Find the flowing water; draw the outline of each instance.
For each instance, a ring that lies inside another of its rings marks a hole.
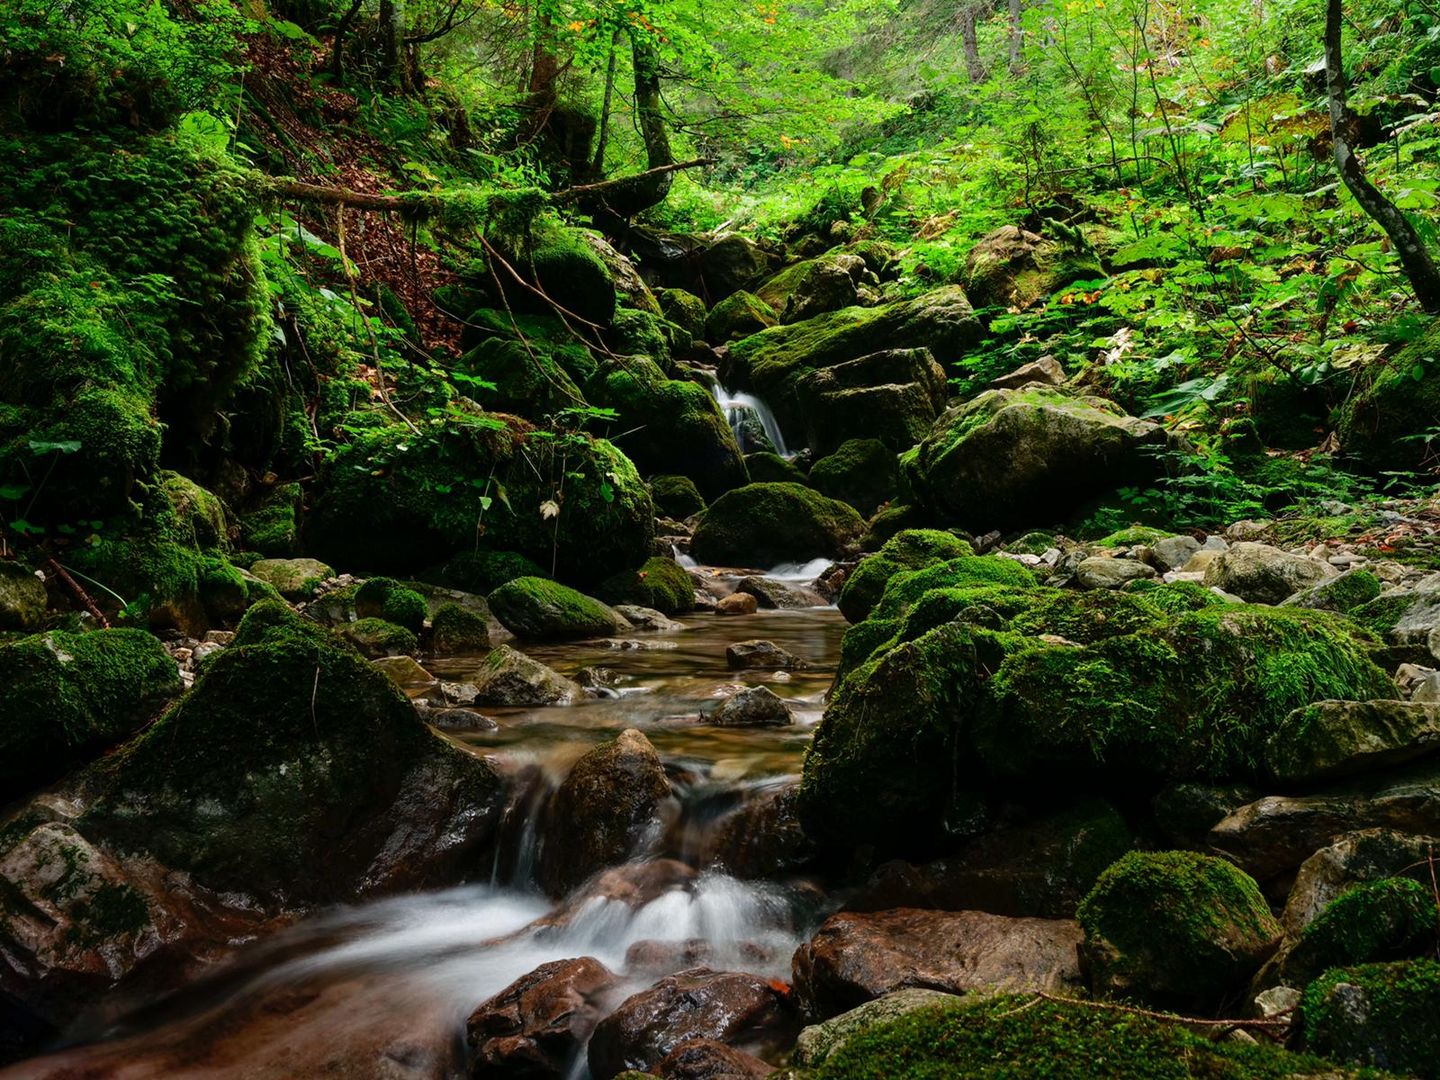
[[[590,666],[612,670],[613,692],[571,707],[486,709],[496,728],[450,729],[449,736],[488,756],[511,780],[513,796],[491,866],[475,869],[479,884],[371,902],[314,916],[242,950],[212,974],[87,1036],[99,1041],[16,1067],[3,1076],[276,1078],[319,1075],[432,1077],[464,1075],[463,1021],[476,1005],[546,961],[589,955],[628,978],[615,1001],[666,974],[698,963],[787,979],[790,955],[821,915],[823,894],[805,881],[741,881],[705,865],[705,851],[718,826],[748,800],[794,780],[833,672],[845,623],[832,607],[727,618],[701,613],[686,618],[686,630],[616,641],[527,647],[531,654],[567,675]],[[557,905],[543,896],[530,880],[545,834],[538,822],[549,794],[584,750],[628,728],[642,729],[661,755],[674,792],[663,823],[618,871],[627,887],[591,882]],[[762,683],[792,702],[795,723],[785,728],[719,728],[701,723],[700,711],[745,685]],[[732,673],[724,660],[728,643],[767,637],[812,663],[797,673]],[[442,678],[463,680],[476,661],[458,659],[431,665]],[[648,941],[641,971],[629,950]],[[792,567],[786,575],[798,580],[813,567]],[[574,1080],[586,1075],[582,1056],[574,1065]]]
[[[767,404],[757,396],[743,392],[731,392],[716,382],[713,388],[713,393],[735,435],[741,450],[746,453],[763,449],[745,428],[752,422],[758,423],[776,453],[782,457],[791,458],[796,455],[788,449],[777,419]]]

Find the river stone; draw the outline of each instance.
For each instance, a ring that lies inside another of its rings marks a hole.
[[[716,611],[718,615],[751,615],[757,612],[759,605],[757,598],[753,594],[737,592],[722,598],[717,602]]]
[[[1151,561],[1162,572],[1180,571],[1201,548],[1200,542],[1190,536],[1181,535],[1162,538],[1150,546]]]
[[[546,808],[538,875],[542,887],[552,896],[562,896],[596,873],[625,861],[649,832],[658,827],[662,802],[670,796],[670,785],[656,750],[642,732],[628,728],[612,741],[597,746],[578,760]]]
[[[1244,541],[1233,545],[1208,564],[1203,581],[1206,586],[1217,587],[1248,602],[1271,604],[1279,604],[1294,594],[1314,586],[1337,573],[1327,563],[1305,556],[1292,554],[1262,543]]]
[[[758,576],[749,576],[740,580],[736,587],[737,592],[753,595],[762,609],[802,609],[825,605],[823,599],[812,591],[790,583],[773,578]]]
[[[1117,589],[1131,581],[1154,578],[1157,572],[1151,567],[1137,560],[1098,556],[1087,558],[1080,562],[1075,572],[1076,585],[1084,589]]]
[[[37,628],[43,622],[47,606],[47,592],[44,584],[35,574],[19,563],[11,561],[0,561],[0,631],[23,631]]]
[[[487,602],[493,614],[506,628],[520,638],[548,641],[558,641],[612,635],[629,628],[629,623],[608,605],[557,582],[531,576],[513,579],[490,593]]]
[[[775,1072],[775,1067],[752,1055],[711,1039],[696,1039],[683,1044],[666,1056],[657,1066],[662,1080],[759,1080]]]
[[[371,665],[382,671],[402,688],[421,688],[435,685],[437,681],[435,677],[425,670],[414,658],[404,655],[373,658]]]
[[[499,645],[486,658],[473,679],[477,689],[475,703],[492,706],[570,705],[584,697],[581,687],[528,656],[506,645]]]
[[[1428,884],[1431,859],[1440,857],[1440,836],[1419,836],[1387,829],[1367,829],[1343,835],[1332,844],[1317,851],[1302,864],[1288,895],[1281,918],[1287,937],[1293,939],[1334,900],[1354,885],[1399,876],[1409,876]]]
[[[717,865],[730,875],[744,879],[772,879],[801,871],[815,856],[815,846],[801,827],[796,810],[797,781],[789,781],[776,790],[751,798],[720,825],[716,831],[707,858],[709,863]]]
[[[1056,389],[1033,386],[1018,390],[990,390],[945,412],[913,453],[902,458],[902,467],[922,506],[943,521],[978,530],[1015,529],[1057,521],[1122,484],[1144,482],[1154,470],[1154,459],[1143,450],[1168,445],[1167,434],[1159,424],[1130,416],[1104,398],[1075,396]]]
[[[1323,701],[1292,711],[1265,745],[1265,762],[1275,780],[1287,784],[1297,784],[1380,770],[1440,751],[1440,705],[1414,702],[1375,700],[1366,702],[1346,701]]]
[[[761,639],[751,639],[730,644],[725,651],[729,668],[741,670],[802,670],[810,667],[807,662],[770,641]]]
[[[918,987],[958,994],[979,991],[1018,991],[1072,992],[1080,983],[1077,949],[1083,936],[1075,921],[1005,917],[977,911],[943,912],[903,908],[871,913],[839,913],[827,919],[813,937],[797,950],[792,961],[794,992],[807,1017],[826,1019],[896,990]]]
[[[672,619],[663,613],[653,608],[627,604],[614,606],[614,610],[628,622],[633,629],[665,633],[679,632],[685,629],[685,624]]]
[[[1391,774],[1352,783],[1326,792],[1303,796],[1267,796],[1240,808],[1216,825],[1207,838],[1208,846],[1227,855],[1250,874],[1262,881],[1298,867],[1311,855],[1348,833],[1380,827],[1420,835],[1440,835],[1440,768],[1430,762],[1422,762]]]
[[[326,564],[312,558],[294,558],[290,559],[263,559],[253,564],[248,570],[251,574],[275,588],[284,598],[292,600],[307,598],[312,591],[315,583],[332,578],[336,572]]]
[[[757,686],[741,690],[704,715],[704,722],[720,726],[751,727],[783,726],[791,723],[791,716],[786,702],[767,687]]]
[[[908,988],[886,994],[825,1021],[804,1028],[798,1038],[792,1057],[793,1064],[805,1068],[818,1068],[832,1054],[856,1035],[917,1010],[939,1006],[959,1006],[963,999],[957,995],[932,989]]]
[[[651,1071],[680,1046],[698,1039],[707,1039],[772,1053],[791,1041],[799,1026],[785,994],[768,980],[754,975],[695,968],[666,978],[627,999],[597,1026],[589,1044],[588,1063],[595,1080],[607,1080],[628,1069]]]
[[[533,1080],[563,1080],[570,1075],[574,1063],[601,1018],[619,979],[594,957],[583,957],[545,963],[477,1007],[466,1022],[466,1040],[475,1054],[471,1075],[491,1077],[524,1077]]]

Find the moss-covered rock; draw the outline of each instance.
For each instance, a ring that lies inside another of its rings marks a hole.
[[[1363,568],[1356,568],[1327,579],[1286,599],[1285,604],[1349,613],[1378,598],[1383,590],[1380,580],[1373,572]]]
[[[159,475],[161,488],[172,509],[177,539],[191,547],[202,550],[225,549],[229,544],[229,532],[225,507],[216,495],[178,473],[166,471]]]
[[[583,394],[563,365],[556,359],[553,349],[546,343],[491,337],[481,342],[463,355],[460,366],[464,372],[493,384],[494,390],[481,393],[485,404],[498,410],[539,418],[551,415],[565,408],[583,407],[586,403]]]
[[[1162,1018],[1045,1000],[1026,995],[976,995],[914,1011],[851,1034],[814,1069],[792,1073],[794,1080],[1014,1080],[1024,1077],[1063,1077],[1067,1080],[1298,1080],[1302,1078],[1357,1076],[1316,1057],[1287,1052],[1271,1045],[1213,1040]]]
[[[335,629],[337,634],[364,656],[373,658],[416,654],[420,646],[415,633],[404,627],[377,617],[367,617],[339,624]]]
[[[794,483],[757,483],[726,493],[708,507],[693,537],[692,550],[700,561],[716,565],[738,565],[771,566],[786,562],[799,562],[818,557],[840,557],[862,532],[865,524],[853,508]]]
[[[838,601],[840,610],[850,622],[857,623],[867,618],[880,599],[890,578],[902,571],[918,569],[974,554],[969,544],[950,533],[937,530],[907,529],[897,533],[885,542],[878,552],[862,560],[846,580]]]
[[[9,797],[47,782],[129,736],[154,716],[161,706],[182,689],[177,665],[154,636],[137,629],[114,629],[81,634],[54,631],[0,645],[0,781]]]
[[[707,504],[693,481],[687,476],[668,474],[653,477],[650,481],[651,495],[658,513],[675,520],[682,521],[704,510]]]
[[[1440,933],[1440,911],[1432,888],[1410,878],[1386,878],[1352,887],[1328,905],[1315,920],[1305,926],[1298,941],[1284,958],[1281,977],[1285,984],[1303,988],[1329,968],[1433,956]]]
[[[716,345],[752,335],[777,324],[779,320],[774,310],[767,303],[750,293],[742,290],[734,293],[717,304],[705,318],[704,336],[706,341]]]
[[[1271,774],[1284,785],[1303,784],[1385,769],[1435,752],[1440,746],[1440,704],[1396,700],[1348,701],[1327,700],[1300,707],[1287,716],[1265,746],[1265,762]]]
[[[851,253],[833,252],[797,263],[775,274],[756,290],[756,295],[780,314],[780,321],[787,323],[799,322],[823,313],[849,307],[857,303],[857,278],[865,270],[864,260]]]
[[[1426,959],[1334,969],[1311,983],[1304,993],[1301,1009],[1305,1046],[1338,1061],[1385,1069],[1422,1078],[1440,1077],[1440,963]]]
[[[694,584],[688,572],[672,558],[656,556],[646,561],[639,570],[619,572],[603,583],[598,590],[600,598],[611,604],[627,604],[651,608],[670,615],[690,610],[694,605]]]
[[[683,329],[696,339],[705,338],[706,306],[701,298],[685,290],[676,288],[661,289],[657,296],[661,311],[665,318]]]
[[[758,451],[746,454],[744,459],[749,477],[750,483],[790,483],[808,486],[806,475],[795,462],[770,451]]]
[[[165,866],[187,870],[208,887],[307,902],[331,901],[369,890],[423,886],[434,872],[465,858],[489,835],[501,798],[501,783],[485,761],[457,749],[427,730],[410,703],[389,679],[326,630],[303,620],[278,601],[252,607],[229,647],[209,661],[191,693],[152,727],[86,775],[93,801],[76,826],[84,833],[124,847],[152,852]]]
[[[703,494],[710,498],[746,482],[748,476],[735,437],[713,395],[704,387],[688,380],[664,379],[653,365],[630,359],[604,374],[592,393],[596,400],[617,410],[623,427],[629,429],[621,444],[640,470],[647,473],[679,473],[691,478]]]
[[[504,626],[518,637],[537,640],[566,640],[614,634],[623,625],[617,614],[605,605],[571,588],[545,578],[525,577],[512,580],[489,594],[487,601],[494,615]]]
[[[36,629],[43,623],[48,605],[48,599],[45,585],[32,570],[18,562],[0,560],[0,631],[23,631]]]
[[[487,620],[477,613],[454,603],[444,603],[436,611],[432,619],[431,650],[438,656],[466,655],[485,652],[490,646]]]
[[[1142,482],[1154,472],[1154,461],[1143,451],[1167,446],[1167,434],[1158,424],[1130,416],[1105,399],[1073,396],[1052,388],[1032,386],[1017,390],[990,390],[948,412],[937,420],[929,436],[901,463],[920,504],[939,518],[971,528],[1012,528],[1057,523],[1119,486]]]
[[[848,503],[863,515],[869,516],[880,504],[889,500],[896,494],[898,478],[896,455],[877,439],[854,439],[844,443],[832,454],[816,462],[809,472],[809,482],[822,493]]]
[[[355,612],[361,619],[378,618],[405,628],[415,635],[422,630],[428,614],[428,603],[423,595],[391,578],[376,577],[368,579],[358,587],[354,597]]]
[[[417,436],[406,427],[389,424],[367,431],[339,451],[319,480],[314,505],[305,518],[306,543],[317,555],[350,568],[400,572],[445,561],[465,551],[514,552],[577,581],[599,581],[618,565],[635,565],[649,555],[654,532],[654,509],[648,492],[630,460],[608,442],[577,436],[561,440],[538,437],[522,424],[476,415],[474,425],[454,423]]]
[[[1436,321],[1418,338],[1385,363],[1367,370],[1368,384],[1347,397],[1334,418],[1342,450],[1374,470],[1424,470],[1434,453],[1433,441],[1423,436],[1432,429],[1440,404],[1440,371],[1432,361],[1440,354],[1440,320]]]
[[[1213,1008],[1251,976],[1277,946],[1281,932],[1255,882],[1227,861],[1195,852],[1130,852],[1105,871],[1079,907],[1077,917],[1086,935],[1080,957],[1094,993],[1138,1000],[1154,1005],[1199,1009]]]
[[[1014,226],[1004,226],[979,239],[968,254],[959,278],[976,305],[1027,308],[1065,285],[1078,280],[1101,278],[1105,276],[1096,253],[1079,239],[1053,240]]]
[[[1235,544],[1211,561],[1205,570],[1204,585],[1217,587],[1250,602],[1276,604],[1303,590],[1308,591],[1334,577],[1336,571],[1325,562],[1285,551],[1266,544],[1246,541]]]
[[[286,599],[305,599],[310,597],[319,583],[334,576],[335,572],[331,566],[316,559],[306,558],[266,559],[255,562],[248,568],[251,574],[274,587]]]
[[[246,550],[270,557],[289,557],[298,551],[302,497],[302,487],[297,483],[279,485],[263,498],[256,507],[241,516],[241,543]]]
[[[589,321],[604,326],[609,325],[616,312],[616,292],[614,279],[604,262],[579,231],[564,225],[556,217],[542,216],[531,223],[528,234],[506,245],[511,249],[512,260],[541,291],[554,298],[563,298],[564,307]],[[531,300],[525,306],[535,307]]]

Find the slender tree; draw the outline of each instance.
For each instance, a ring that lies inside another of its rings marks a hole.
[[[1334,160],[1342,180],[1358,204],[1387,234],[1421,305],[1428,312],[1440,314],[1440,272],[1417,231],[1401,210],[1368,179],[1350,144],[1346,129],[1349,123],[1342,49],[1342,0],[1327,0],[1324,49],[1327,90]]]

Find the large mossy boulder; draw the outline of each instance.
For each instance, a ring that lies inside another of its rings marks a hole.
[[[565,408],[585,407],[584,396],[563,364],[558,361],[551,347],[543,342],[513,340],[491,336],[465,353],[460,362],[460,370],[494,385],[494,390],[485,394],[486,404],[496,410],[540,418],[554,414]]]
[[[858,302],[857,285],[866,268],[865,261],[857,255],[840,252],[832,252],[790,266],[770,278],[756,290],[757,295],[780,314],[780,321],[787,323],[799,322],[817,315],[853,306]]]
[[[991,390],[946,412],[915,450],[901,461],[920,504],[941,520],[977,530],[1013,529],[1058,523],[1122,485],[1142,482],[1153,474],[1156,464],[1146,449],[1164,449],[1169,442],[1162,426],[1127,415],[1111,402],[1095,397],[1076,397],[1049,387],[1031,386],[1016,390]]]
[[[687,380],[666,379],[653,363],[631,356],[597,378],[590,389],[595,400],[617,410],[624,435],[620,442],[625,451],[643,474],[678,473],[690,478],[705,497],[712,498],[747,481],[748,477],[737,441],[714,396],[703,386]]]
[[[1429,465],[1435,450],[1432,439],[1424,437],[1433,427],[1435,415],[1440,414],[1440,367],[1433,361],[1440,356],[1440,320],[1434,321],[1420,337],[1388,360],[1367,370],[1360,391],[1347,397],[1334,419],[1342,451],[1377,472],[1395,470],[1422,471]]]
[[[1311,589],[1336,576],[1335,570],[1325,562],[1285,551],[1263,543],[1246,541],[1237,543],[1213,559],[1205,569],[1204,583],[1253,603],[1279,604],[1294,594]]]
[[[1440,704],[1399,700],[1321,701],[1292,711],[1264,748],[1266,765],[1275,779],[1285,785],[1309,784],[1345,776],[1377,771],[1440,752]]]
[[[636,605],[657,610],[668,616],[687,611],[694,607],[695,585],[688,572],[673,559],[665,556],[654,556],[646,561],[638,570],[620,572],[603,582],[598,590],[600,598],[611,604]]]
[[[1252,976],[1277,946],[1282,932],[1254,881],[1226,860],[1191,852],[1135,852],[1128,853],[1104,872],[1078,908],[1077,917],[1086,935],[1079,954],[1092,990],[1099,995],[1136,1000],[1157,1006],[1205,1010],[1214,1008]]]
[[[675,474],[663,474],[651,478],[650,487],[652,498],[658,513],[677,521],[682,521],[704,510],[707,504],[695,484],[689,477]]]
[[[704,339],[707,312],[705,302],[699,297],[683,289],[667,288],[659,291],[657,298],[661,312],[666,319],[690,334],[693,339]]]
[[[524,577],[512,580],[489,594],[487,602],[493,615],[518,638],[536,640],[569,640],[613,634],[624,625],[623,620],[606,605],[558,582],[536,577]]]
[[[777,324],[778,319],[774,310],[762,300],[750,293],[742,290],[734,293],[720,302],[706,315],[704,328],[705,341],[718,345],[752,335]]]
[[[1015,226],[1003,226],[978,240],[968,254],[958,279],[977,305],[1026,309],[1072,281],[1105,277],[1096,253],[1078,240],[1053,240]]]
[[[616,285],[610,269],[581,231],[565,225],[554,217],[542,216],[531,223],[522,236],[501,239],[511,263],[546,295],[562,303],[566,309],[595,324],[608,327],[616,312]],[[517,287],[513,291],[516,297],[511,303],[546,312],[549,308]],[[497,274],[502,276],[507,272],[498,268]]]
[[[877,1016],[875,1022],[852,1032],[815,1067],[792,1072],[793,1080],[947,1080],[1016,1080],[1034,1077],[1063,1077],[1069,1080],[1296,1080],[1324,1077],[1342,1080],[1360,1076],[1314,1056],[1292,1053],[1266,1043],[1214,1040],[1167,1018],[1099,1008],[1078,1002],[1049,1001],[1025,994],[972,995],[906,1011],[896,1019]]]
[[[92,768],[83,781],[91,803],[75,824],[87,837],[153,854],[165,866],[188,872],[208,887],[292,902],[329,902],[369,892],[420,887],[452,872],[490,836],[502,799],[502,784],[488,763],[431,733],[389,678],[327,631],[298,617],[280,602],[265,602],[249,610],[230,646],[207,662],[191,694],[120,751]]]
[[[519,421],[504,421],[477,413],[474,425],[452,424],[417,435],[405,426],[387,424],[367,431],[339,450],[317,482],[314,505],[305,520],[307,546],[321,559],[355,570],[411,572],[418,566],[442,563],[464,552],[516,553],[578,582],[598,582],[618,565],[635,565],[649,555],[654,532],[654,509],[648,492],[630,460],[609,442],[579,436],[561,441],[541,438]]]
[[[900,452],[917,442],[943,406],[947,389],[942,364],[957,359],[980,338],[980,328],[962,289],[951,287],[873,308],[852,307],[766,330],[734,343],[720,371],[727,387],[752,391],[764,399],[775,412],[785,430],[806,431],[806,443],[819,454],[829,453],[848,438],[875,437]]]
[[[1424,1078],[1440,1077],[1440,964],[1431,958],[1335,969],[1324,974],[1306,989],[1300,1007],[1306,1048],[1338,1061]]]
[[[867,518],[879,505],[895,497],[898,480],[897,455],[878,439],[853,439],[845,442],[833,453],[817,461],[810,470],[809,483],[822,493],[847,503]]]
[[[1021,782],[1081,793],[1100,792],[1119,782],[1140,791],[1183,780],[1258,781],[1266,743],[1294,709],[1325,698],[1364,700],[1394,696],[1391,680],[1367,655],[1373,639],[1342,617],[1321,612],[1221,604],[1191,583],[1159,585],[1142,592],[1078,592],[1033,586],[1025,569],[1009,559],[958,559],[892,575],[870,617],[846,632],[835,690],[805,761],[799,810],[815,839],[841,848],[869,842],[891,851],[941,836],[979,791]]]
[[[839,558],[864,530],[864,521],[853,508],[795,483],[754,483],[727,493],[708,506],[694,535],[691,549],[697,559],[712,565],[768,567],[788,562],[801,562],[820,557]]]
[[[113,629],[84,633],[52,632],[0,644],[0,786],[8,798],[48,782],[126,738],[154,717],[163,704],[181,691],[178,667],[157,638],[139,629]]]
[[[974,554],[970,544],[948,532],[924,529],[905,529],[889,538],[878,551],[862,560],[847,578],[838,601],[841,612],[851,623],[858,623],[867,618],[884,593],[885,586],[894,575],[903,571],[919,569]]]

